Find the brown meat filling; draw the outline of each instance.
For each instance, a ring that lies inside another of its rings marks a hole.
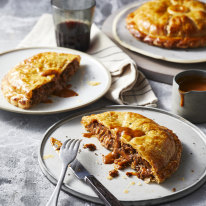
[[[104,147],[112,151],[108,155],[104,156],[104,163],[106,164],[110,164],[115,163],[117,169],[123,169],[129,166],[137,171],[135,174],[138,178],[143,179],[147,178],[154,179],[154,177],[152,173],[150,164],[145,160],[141,158],[137,151],[134,149],[129,145],[121,142],[120,139],[120,132],[118,133],[117,131],[116,136],[113,136],[109,130],[104,126],[95,121],[88,126],[87,127],[87,131],[93,134],[94,135],[96,135],[99,140]],[[124,130],[124,128],[120,128],[120,131]],[[137,131],[133,131],[133,133],[137,133]]]
[[[76,71],[79,66],[79,65],[78,61],[75,61],[68,65],[68,67],[58,76],[57,74],[55,77],[52,81],[38,88],[33,91],[32,96],[31,103],[32,105],[37,104],[43,101],[47,100],[48,96],[52,94],[57,91],[59,91],[66,87],[71,77]],[[50,73],[46,74],[49,75],[49,74]]]
[[[88,147],[89,151],[95,151],[96,150],[96,146],[93,144],[86,144],[82,147],[85,149],[87,149]]]

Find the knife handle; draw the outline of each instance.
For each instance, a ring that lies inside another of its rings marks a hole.
[[[91,186],[99,197],[104,202],[106,206],[123,206],[123,204],[118,201],[118,199],[105,188],[93,175],[89,175],[91,176],[86,176],[85,178],[85,182]]]

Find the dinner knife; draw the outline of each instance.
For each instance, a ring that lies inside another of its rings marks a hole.
[[[105,188],[95,177],[88,172],[80,162],[76,159],[69,165],[71,170],[73,171],[75,175],[78,179],[83,180],[90,186],[92,187],[92,188],[99,197],[105,204],[107,206],[123,206],[123,204],[118,201],[118,199]]]

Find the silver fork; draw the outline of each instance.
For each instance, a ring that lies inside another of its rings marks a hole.
[[[78,150],[81,140],[75,139],[77,140],[71,139],[69,139],[65,141],[61,147],[60,152],[60,159],[62,160],[62,164],[63,163],[61,172],[60,177],[57,184],[55,189],[51,197],[46,206],[56,206],[57,204],[58,198],[60,191],[65,175],[66,171],[67,171],[68,165],[69,164],[76,158]]]

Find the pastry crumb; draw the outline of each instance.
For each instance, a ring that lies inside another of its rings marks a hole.
[[[126,189],[124,191],[124,193],[128,194],[126,193],[130,192]]]
[[[92,86],[96,86],[100,85],[100,82],[94,81],[88,81],[88,83],[87,81],[88,85]]]
[[[142,183],[140,182],[137,183],[138,186],[142,186]]]
[[[109,180],[112,180],[113,178],[113,177],[109,175],[110,176],[107,176],[108,181]]]
[[[62,145],[62,142],[52,137],[50,139],[51,144],[57,152],[58,151],[59,151]]]
[[[182,177],[181,180],[184,181],[184,177]]]
[[[127,179],[127,177],[125,176],[123,176],[123,179]]]
[[[90,138],[91,138],[93,134],[91,133],[83,133],[83,137]]]
[[[176,192],[176,188],[173,188],[172,191],[175,192]]]
[[[147,185],[148,184],[150,183],[150,178],[145,178],[144,181]]]
[[[88,148],[90,152],[91,151],[95,151],[96,150],[96,146],[93,144],[84,144],[83,148],[86,149]]]
[[[48,154],[50,155],[44,155],[43,158],[45,160],[50,158],[54,158],[54,155]]]
[[[135,185],[135,182],[131,182],[130,185]]]
[[[119,176],[119,174],[118,170],[114,169],[114,170],[109,171],[109,176],[114,177],[112,178]]]
[[[135,172],[126,172],[126,175],[129,177],[137,175],[137,173]]]
[[[117,165],[115,163],[114,168],[114,169],[118,170],[119,169]]]
[[[192,174],[194,171],[195,170],[191,170]]]

